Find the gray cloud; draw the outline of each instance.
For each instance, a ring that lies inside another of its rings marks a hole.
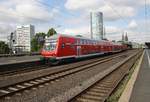
[[[19,0],[4,0],[0,1],[0,34],[2,40],[6,35],[15,30],[16,25],[28,24],[32,24],[40,26],[36,28],[43,28],[42,25],[50,24],[50,22],[52,22],[56,19],[59,14],[60,13],[58,8],[50,8],[41,3],[43,1],[41,0],[23,0],[25,1]]]

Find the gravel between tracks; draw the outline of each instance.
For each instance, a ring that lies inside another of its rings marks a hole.
[[[0,100],[0,101],[4,102],[2,101],[9,102],[47,102],[54,97],[56,97],[60,95],[62,95],[70,89],[78,86],[82,86],[82,83],[87,81],[94,76],[109,68],[109,67],[114,65],[124,59],[123,56],[122,58],[118,58],[118,59],[101,64],[93,67],[89,70],[89,69],[72,75],[69,77],[64,78],[66,79],[59,80],[52,83],[52,82],[46,85],[42,85],[38,87],[40,88],[33,88],[32,90],[26,91],[22,93],[21,94],[20,96],[19,94],[12,96],[14,97],[8,98],[8,97],[4,100]],[[56,101],[63,102],[60,100],[54,100]]]
[[[46,69],[38,70],[26,73],[16,74],[17,75],[8,76],[0,77],[0,87],[2,87],[12,84],[24,81],[25,80],[27,80],[42,76],[52,73],[65,69],[69,69],[71,67],[78,65],[80,65],[80,62],[75,62],[77,63],[73,63],[65,65],[52,67]],[[85,64],[89,62],[89,60],[85,60],[87,61],[83,61],[82,63],[86,63]],[[129,51],[124,52],[127,53],[131,51]],[[132,49],[131,52],[133,52]],[[102,59],[101,57],[100,59]]]

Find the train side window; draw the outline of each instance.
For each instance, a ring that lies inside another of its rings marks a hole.
[[[83,42],[84,40],[84,45],[86,45],[86,40],[84,38]]]
[[[61,48],[65,48],[65,44],[63,43],[61,47]]]
[[[86,44],[88,45],[88,40],[86,40]]]
[[[81,45],[85,44],[84,43],[84,40],[82,38],[81,40]]]
[[[85,44],[85,40],[83,38],[83,44]]]
[[[90,42],[91,41],[87,40],[88,44],[87,42],[88,46],[90,43]]]
[[[81,44],[83,45],[84,44],[84,40],[82,38],[81,40]]]
[[[80,45],[80,40],[78,39],[77,41],[79,42],[76,44]]]
[[[81,38],[79,41],[79,45],[83,44],[82,43]]]
[[[80,45],[80,41],[81,40],[77,39],[77,45]]]
[[[85,44],[85,40],[83,38],[83,46]]]

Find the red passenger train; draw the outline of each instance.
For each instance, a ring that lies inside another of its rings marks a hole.
[[[63,59],[72,58],[78,58],[91,56],[98,55],[106,53],[114,52],[118,52],[127,49],[127,47],[128,46],[117,43],[114,43],[109,41],[101,40],[97,40],[89,39],[81,37],[76,37],[65,35],[57,34],[45,39],[45,43],[43,48],[41,52],[41,54],[47,62],[48,61],[53,62],[57,62]]]

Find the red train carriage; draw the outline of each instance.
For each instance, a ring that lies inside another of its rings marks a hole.
[[[113,43],[109,41],[105,41],[101,40],[101,41],[90,39],[80,37],[76,37],[64,35],[57,35],[59,34],[52,36],[48,38],[45,40],[45,44],[41,52],[42,56],[46,59],[53,61],[69,58],[75,58],[91,56],[96,55],[112,52],[117,52],[126,49],[126,47],[122,45],[117,43]]]

